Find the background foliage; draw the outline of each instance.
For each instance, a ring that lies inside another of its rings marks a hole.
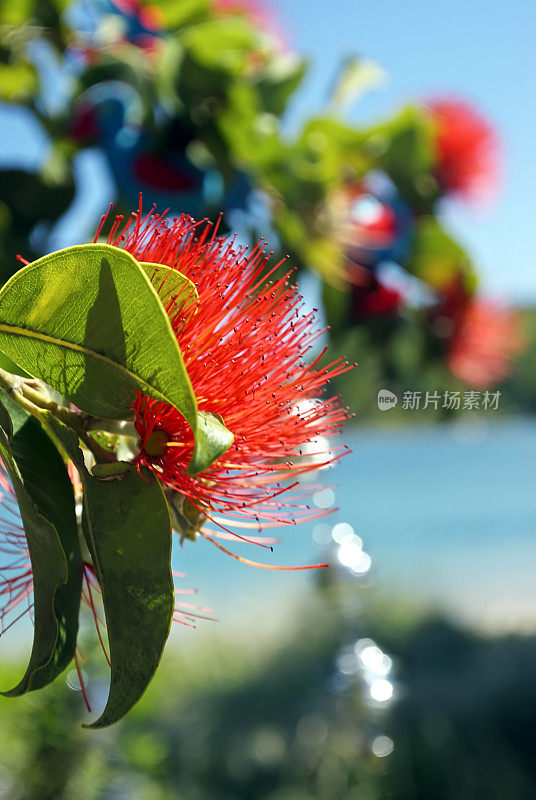
[[[321,299],[334,350],[360,363],[360,372],[347,376],[340,384],[347,401],[365,417],[372,412],[378,387],[388,386],[399,393],[418,382],[443,391],[469,383],[492,384],[509,378],[510,362],[524,339],[519,322],[503,326],[494,310],[468,332],[466,320],[479,282],[471,258],[443,225],[443,198],[470,190],[471,172],[486,171],[462,152],[447,181],[441,169],[437,124],[429,106],[422,103],[395,110],[389,119],[363,128],[348,121],[347,111],[369,89],[381,83],[382,69],[363,58],[349,58],[342,64],[323,112],[289,134],[284,116],[305,73],[306,62],[291,51],[274,18],[258,4],[198,1],[158,3],[99,0],[84,3],[38,0],[23,3],[5,2],[0,12],[1,100],[27,109],[49,137],[48,153],[38,171],[4,168],[0,173],[1,268],[5,277],[14,272],[18,252],[30,260],[46,252],[55,229],[84,187],[75,179],[81,152],[97,148],[105,158],[117,210],[129,215],[143,191],[143,206],[215,219],[222,212],[220,230],[238,230],[242,241],[266,236],[278,260],[288,254],[290,267],[312,270],[322,281]],[[531,390],[519,391],[519,382],[505,387],[514,408],[524,404]],[[73,243],[92,235],[87,221],[78,225],[71,220]],[[466,365],[462,370],[454,356],[461,349]]]

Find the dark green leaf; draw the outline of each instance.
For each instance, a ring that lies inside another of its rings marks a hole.
[[[58,628],[56,645],[51,661],[34,675],[30,686],[32,690],[47,685],[68,665],[74,656],[77,638],[82,578],[82,562],[75,509],[75,501],[72,484],[62,457],[38,421],[8,397],[5,401],[13,426],[11,447],[13,456],[24,482],[25,487],[40,511],[54,526],[58,534],[67,565],[67,581],[57,589],[54,599],[54,607]]]
[[[50,417],[51,427],[80,472],[84,489],[83,525],[85,535],[102,592],[107,625],[111,664],[111,681],[108,702],[100,718],[90,726],[96,728],[110,725],[122,717],[141,697],[157,668],[170,628],[174,605],[173,583],[170,564],[171,552],[171,522],[166,500],[158,481],[149,472],[140,477],[134,465],[124,465],[129,470],[117,476],[107,474],[104,479],[92,476],[87,472],[75,434]]]
[[[34,639],[28,667],[24,676],[17,686],[3,694],[7,696],[17,696],[48,683],[64,668],[72,639],[72,627],[66,630],[71,619],[69,607],[67,613],[69,620],[58,620],[59,608],[56,601],[60,588],[65,590],[68,573],[68,566],[60,537],[56,528],[43,514],[38,502],[44,496],[34,482],[35,468],[30,466],[27,471],[24,457],[21,465],[26,475],[19,470],[4,430],[0,428],[0,454],[10,478],[17,499],[28,546],[33,574],[34,614]],[[16,422],[13,438],[19,434]],[[19,454],[24,445],[16,444]],[[24,477],[28,478],[28,486],[25,485]],[[37,503],[32,497],[35,492]],[[68,638],[70,644],[64,646]],[[73,633],[76,639],[76,628]]]
[[[264,110],[278,116],[283,113],[291,96],[301,83],[306,71],[306,62],[293,54],[287,52],[274,55],[259,79],[257,83],[257,88],[261,95]]]

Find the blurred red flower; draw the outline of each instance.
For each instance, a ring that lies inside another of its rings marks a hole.
[[[453,333],[450,339],[447,355],[447,363],[453,374],[470,385],[485,388],[503,380],[511,373],[513,357],[523,348],[524,340],[518,315],[514,312],[489,301],[478,299],[470,299],[456,321]]]
[[[389,287],[383,284],[370,274],[365,283],[359,284],[355,283],[351,285],[352,303],[352,317],[357,321],[377,316],[394,316],[399,312],[402,301],[402,295],[397,289]]]
[[[455,99],[440,98],[429,101],[427,105],[432,118],[434,129],[434,142],[437,160],[437,177],[443,192],[457,194],[468,199],[480,200],[488,198],[496,187],[498,180],[498,142],[496,132],[471,104]]]

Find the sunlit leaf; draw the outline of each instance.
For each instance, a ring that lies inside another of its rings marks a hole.
[[[117,419],[128,417],[136,390],[176,407],[188,421],[196,439],[193,463],[205,464],[214,450],[213,461],[220,453],[220,423],[214,423],[218,445],[213,449],[214,438],[205,419],[199,427],[196,401],[175,335],[161,300],[142,267],[129,253],[108,245],[97,244],[76,246],[51,254],[23,268],[10,279],[0,292],[0,348],[23,369],[44,381],[79,408],[98,417]],[[184,288],[185,278],[178,273],[168,277],[172,286]]]
[[[165,265],[148,262],[139,262],[142,268],[152,284],[167,312],[170,317],[176,313],[187,308],[198,301],[198,294],[195,285],[188,278],[178,271]]]
[[[107,245],[82,245],[53,253],[21,269],[0,291],[0,348],[32,375],[43,380],[84,411],[106,418],[123,418],[128,415],[136,390],[175,406],[195,425],[195,399],[170,322],[154,289],[134,258],[124,251]]]

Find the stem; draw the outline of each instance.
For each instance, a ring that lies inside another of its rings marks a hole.
[[[89,428],[104,430],[104,427],[97,428],[97,419],[84,412],[74,412],[60,405],[40,390],[40,384],[32,379],[26,379],[8,372],[0,368],[0,387],[4,389],[10,397],[29,413],[44,422],[43,412],[51,413],[61,422],[72,429],[93,455],[98,463],[111,463],[117,460],[114,454],[100,446],[91,436],[88,432]]]

